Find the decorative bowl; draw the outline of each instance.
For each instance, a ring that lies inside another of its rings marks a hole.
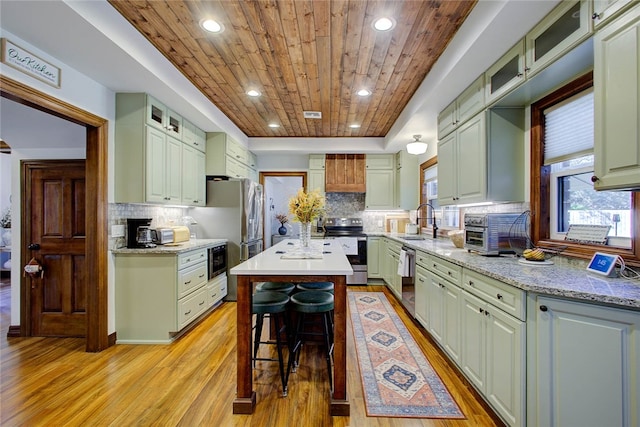
[[[463,248],[464,244],[464,230],[455,230],[449,232],[448,235],[450,239],[456,248]]]

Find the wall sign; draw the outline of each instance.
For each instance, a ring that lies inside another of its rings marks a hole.
[[[32,54],[28,51],[18,46],[5,38],[1,38],[2,47],[1,56],[1,62],[55,87],[60,89],[61,79],[61,69]]]

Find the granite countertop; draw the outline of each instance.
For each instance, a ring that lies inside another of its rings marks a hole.
[[[167,255],[177,254],[193,250],[207,248],[227,242],[227,239],[195,239],[175,245],[158,245],[153,248],[128,248],[124,247],[122,248],[112,249],[112,254],[169,254]]]
[[[585,269],[587,263],[582,261],[571,261],[560,256],[553,258],[554,264],[550,265],[521,264],[516,256],[487,257],[456,248],[448,238],[417,240],[405,240],[403,234],[380,233],[366,233],[370,236],[386,236],[417,250],[421,250],[466,268],[496,279],[520,289],[530,292],[618,306],[629,309],[640,310],[640,281],[624,278],[609,278],[592,273],[588,273]]]

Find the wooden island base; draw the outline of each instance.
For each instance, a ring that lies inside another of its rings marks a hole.
[[[294,244],[289,240],[285,240],[232,269],[231,274],[237,275],[237,394],[233,404],[233,414],[252,414],[256,405],[256,394],[253,388],[252,355],[252,316],[251,312],[254,284],[261,282],[291,282],[295,283],[316,282],[334,282],[334,311],[333,390],[327,399],[330,403],[330,412],[332,416],[349,416],[350,410],[346,390],[346,318],[347,314],[346,293],[346,276],[354,273],[340,245],[334,240],[326,241],[323,246],[323,259],[282,260],[280,256]]]

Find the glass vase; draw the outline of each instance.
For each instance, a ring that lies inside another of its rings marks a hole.
[[[299,235],[300,241],[300,245],[305,248],[309,247],[311,238],[311,222],[301,222],[300,225],[300,231]]]

